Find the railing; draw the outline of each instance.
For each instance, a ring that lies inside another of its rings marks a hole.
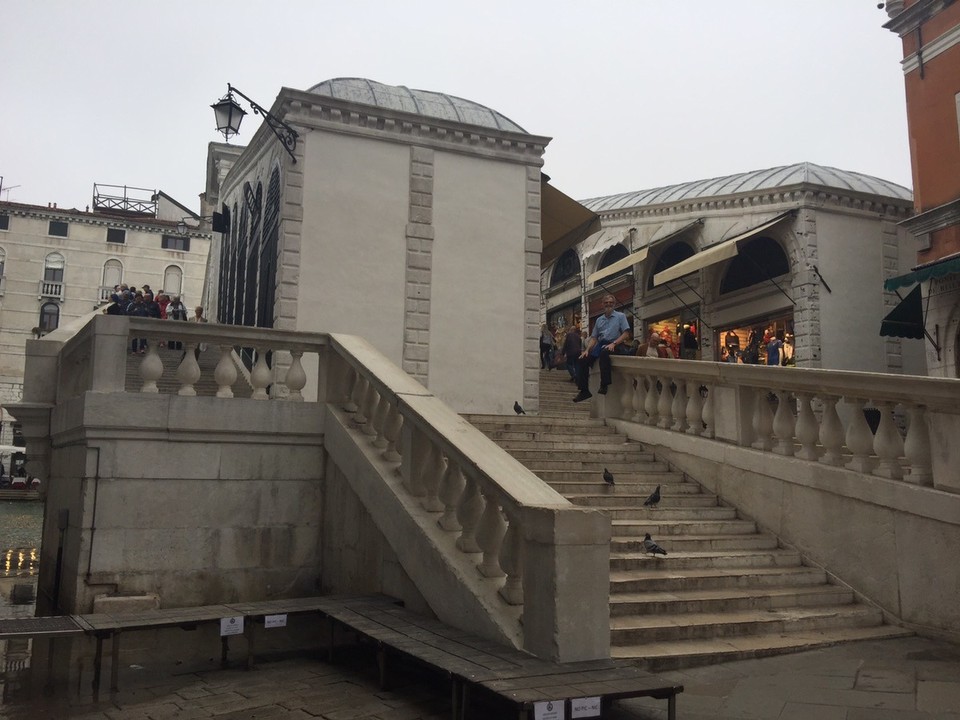
[[[609,518],[594,509],[575,507],[363,340],[355,337],[101,315],[64,343],[60,356],[59,402],[86,392],[124,392],[125,378],[117,366],[125,362],[132,338],[146,338],[148,350],[140,363],[141,393],[156,394],[164,369],[158,341],[182,341],[185,353],[176,359],[180,396],[194,396],[202,373],[193,351],[201,342],[222,349],[213,375],[219,399],[231,400],[238,371],[231,354],[235,347],[253,348],[255,360],[249,379],[253,400],[291,402],[318,401],[348,416],[356,443],[371,446],[386,465],[388,477],[400,476],[403,495],[422,510],[426,523],[449,537],[450,561],[468,579],[470,569],[494,584],[503,607],[519,608],[532,598],[536,613],[501,612],[500,621],[514,624],[509,634],[523,638],[524,647],[541,656],[581,660],[608,654],[607,574],[610,530]],[[310,385],[305,366],[317,369]]]
[[[39,281],[38,294],[38,299],[48,298],[53,299],[64,300],[64,282]]]
[[[732,442],[742,446],[911,483],[960,491],[956,479],[960,451],[950,448],[951,461],[936,459],[932,451],[931,430],[947,437],[960,421],[960,380],[841,371],[735,365],[724,363],[617,357],[612,360],[617,379],[605,415],[676,432]]]

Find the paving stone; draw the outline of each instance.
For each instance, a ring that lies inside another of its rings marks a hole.
[[[908,670],[874,666],[861,668],[857,675],[856,681],[854,686],[856,690],[863,690],[879,692],[900,693],[914,693],[916,688],[915,674],[912,667]]]
[[[847,712],[847,707],[841,707],[804,703],[788,702],[784,707],[777,720],[810,720],[814,718],[817,720],[846,720]]]
[[[960,675],[955,682],[923,681],[918,683],[917,692],[917,709],[934,713],[955,713],[960,712]]]

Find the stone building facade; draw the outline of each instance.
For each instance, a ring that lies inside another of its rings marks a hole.
[[[241,152],[218,143],[210,146],[205,208],[222,210],[231,217],[231,231],[214,244],[207,274],[211,315],[222,322],[305,331],[359,334],[458,411],[508,413],[515,399],[536,407],[540,261],[545,239],[541,235],[542,155],[549,138],[532,135],[500,113],[474,102],[435,92],[389,86],[360,78],[341,78],[320,83],[306,91],[283,88],[269,112],[292,127],[299,137],[290,153],[264,124]],[[316,373],[308,366],[309,392]]]
[[[799,164],[586,200],[582,204],[599,214],[603,228],[544,271],[542,282],[545,319],[557,326],[579,316],[585,328],[602,310],[599,299],[609,291],[628,312],[638,341],[654,329],[678,349],[687,330],[696,336],[696,359],[721,360],[731,351],[744,351],[751,331],[784,332],[789,363],[804,367],[924,374],[922,350],[910,341],[879,336],[880,320],[898,301],[894,294],[882,292],[883,281],[907,269],[913,260],[909,235],[897,225],[912,211],[910,190],[873,177],[807,163]]]
[[[124,282],[179,293],[188,305],[200,300],[211,234],[200,229],[197,215],[164,194],[151,191],[139,199],[125,187],[112,189],[97,185],[93,210],[80,210],[0,201],[0,403],[13,403],[21,400],[26,341],[49,333],[90,312],[108,300],[114,285]],[[9,444],[12,432],[5,421],[0,444]],[[186,216],[187,230],[176,226]]]

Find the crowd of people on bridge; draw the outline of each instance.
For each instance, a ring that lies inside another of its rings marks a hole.
[[[114,291],[110,296],[110,303],[105,310],[106,314],[179,321],[208,322],[203,314],[203,308],[199,306],[195,308],[193,317],[188,317],[188,312],[179,295],[169,296],[161,289],[155,295],[149,285],[144,284],[141,288],[124,284],[114,286]],[[133,338],[130,353],[145,354],[147,341],[142,338]],[[165,344],[172,349],[182,349],[182,343],[178,341],[170,341]]]

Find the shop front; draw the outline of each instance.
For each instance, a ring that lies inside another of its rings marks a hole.
[[[665,348],[667,357],[695,360],[701,359],[700,336],[700,327],[696,313],[697,307],[685,307],[669,315],[647,321],[645,334],[637,339],[648,343],[650,339],[650,332],[654,331],[660,340],[660,346]]]
[[[793,314],[789,313],[743,321],[716,329],[714,346],[716,350],[715,361],[748,364],[774,364],[791,366],[795,365],[795,342]]]

